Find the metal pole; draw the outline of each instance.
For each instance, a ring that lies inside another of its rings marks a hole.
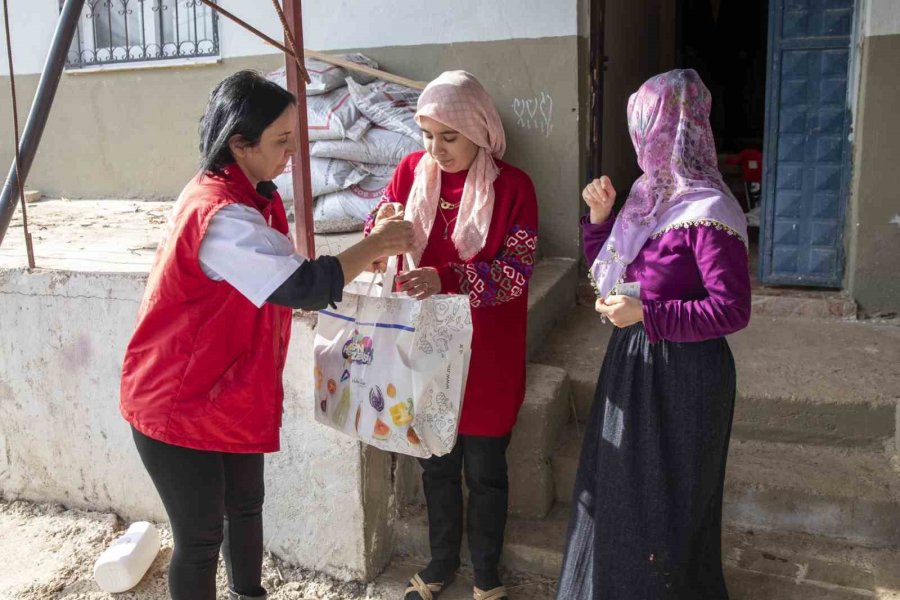
[[[297,128],[298,151],[292,158],[292,173],[294,193],[295,242],[298,252],[309,258],[315,258],[315,249],[313,211],[313,199],[311,186],[309,146],[309,136],[307,126],[307,103],[305,82],[301,82],[299,70],[295,58],[286,54],[285,58],[288,89],[297,97],[298,119]],[[301,0],[283,0],[284,14],[288,25],[292,31],[296,48],[303,48],[302,10]]]
[[[23,185],[27,177],[41,139],[45,124],[48,118],[70,46],[75,33],[85,0],[66,0],[60,17],[24,131],[20,145],[20,162],[19,166]],[[16,207],[18,180],[14,161],[0,195],[0,243],[1,245]]]

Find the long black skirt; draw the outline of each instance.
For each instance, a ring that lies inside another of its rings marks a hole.
[[[719,600],[728,598],[721,563],[721,521],[724,475],[734,407],[736,379],[733,357],[725,338],[693,343],[658,342],[650,345],[644,327],[639,324],[613,332],[600,375],[579,462],[564,561],[557,596],[558,600]]]

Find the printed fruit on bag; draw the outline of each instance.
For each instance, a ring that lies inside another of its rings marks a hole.
[[[419,445],[420,441],[418,436],[415,431],[411,426],[407,431],[406,436],[407,440],[410,444],[415,446]]]
[[[315,384],[316,390],[320,390],[322,386],[324,378],[324,375],[321,369],[316,365],[314,372]]]
[[[372,407],[379,412],[383,410],[385,406],[383,394],[379,386],[375,385],[370,391],[369,399]]]
[[[391,431],[389,426],[383,422],[380,418],[377,418],[374,426],[373,433],[373,437],[380,440],[387,440],[390,436]]]
[[[355,431],[358,432],[359,428],[359,424],[361,413],[361,406],[358,406],[357,409],[355,419]]]
[[[333,396],[336,391],[336,387],[337,385],[334,379],[329,379],[327,385],[328,393]]]
[[[394,398],[396,397],[396,387],[392,384],[388,384],[386,388],[386,392],[389,398]]]
[[[350,405],[350,388],[345,388],[342,394],[342,397],[335,412],[332,417],[333,422],[340,428],[343,428],[349,415]]]
[[[412,400],[396,404],[390,408],[390,414],[395,425],[400,426],[410,423],[413,419],[413,415],[411,411]]]

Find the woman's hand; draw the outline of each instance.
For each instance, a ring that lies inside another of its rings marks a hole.
[[[398,203],[386,203],[380,207],[374,217],[374,224],[376,225],[385,219],[397,216],[403,217],[404,212],[404,208],[402,204]],[[366,270],[373,272],[385,272],[387,263],[387,254],[372,263]],[[370,235],[376,232],[374,227]]]
[[[387,259],[383,257],[376,260],[371,263],[366,269],[366,271],[376,273],[384,273],[387,268]]]
[[[368,236],[358,243],[346,249],[337,256],[344,275],[344,286],[355,278],[363,271],[372,268],[387,256],[402,254],[412,251],[414,244],[414,235],[412,223],[404,221],[401,214],[383,219],[375,225]]]
[[[380,258],[373,261],[373,265],[383,261],[383,257],[404,254],[413,250],[414,237],[412,223],[403,220],[402,212],[382,218],[377,221],[368,237],[378,246]]]
[[[641,300],[629,296],[619,295],[614,295],[606,298],[601,298],[597,299],[595,306],[596,311],[610,320],[616,327],[623,328],[643,321],[643,305]]]
[[[418,300],[423,300],[441,291],[441,282],[440,277],[436,269],[428,267],[405,272],[399,275],[396,280],[399,284],[399,290]]]
[[[607,175],[600,178],[595,179],[586,186],[582,193],[582,197],[590,209],[590,222],[593,224],[599,224],[605,222],[609,217],[615,201],[616,195],[616,191]]]

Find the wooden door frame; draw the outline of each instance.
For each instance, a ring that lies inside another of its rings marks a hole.
[[[605,0],[591,0],[589,8],[589,21],[590,25],[589,42],[590,95],[589,100],[589,129],[587,181],[602,175],[602,135],[603,113],[603,85],[607,59],[604,52]]]

